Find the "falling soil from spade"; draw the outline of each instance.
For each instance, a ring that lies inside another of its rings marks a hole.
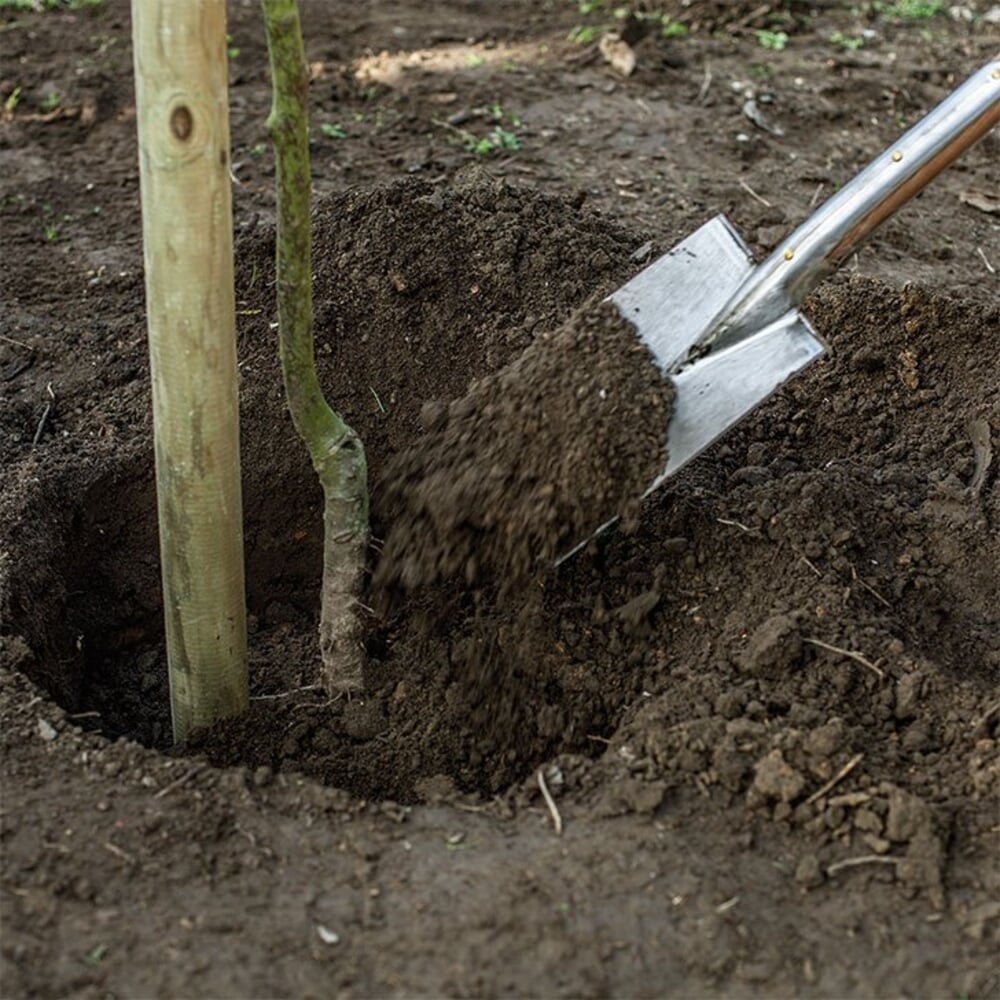
[[[382,503],[390,524],[374,583],[385,591],[411,590],[450,578],[462,579],[471,586],[491,579],[503,592],[522,582],[617,515],[627,530],[636,524],[641,496],[665,465],[667,432],[674,389],[632,327],[610,303],[591,302],[574,313],[561,327],[539,336],[510,366],[474,384],[458,401],[426,403],[421,413],[425,434],[389,463],[381,480]]]

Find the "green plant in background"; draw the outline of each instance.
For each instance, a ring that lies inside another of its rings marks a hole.
[[[671,18],[665,11],[637,9],[636,6],[615,4],[609,0],[578,0],[577,5],[578,12],[584,17],[596,16],[598,20],[588,23],[581,23],[573,27],[569,33],[568,39],[579,44],[589,44],[615,28],[616,23],[631,19],[635,21],[648,23],[656,29],[661,37],[669,39],[678,39],[687,35],[688,29],[684,24]]]
[[[606,26],[602,25],[577,25],[569,32],[568,39],[580,45],[587,45],[599,38],[606,31]]]
[[[580,15],[585,18],[595,16],[599,19],[593,23],[582,23],[575,26],[568,35],[569,40],[582,45],[586,45],[595,41],[614,27],[614,20],[621,20],[628,16],[629,8],[625,7],[612,8],[612,4],[606,0],[577,0],[577,8]]]
[[[486,136],[481,136],[452,122],[438,119],[432,119],[434,124],[446,130],[468,151],[478,156],[486,157],[502,151],[513,152],[522,148],[522,140],[515,130],[521,127],[523,121],[517,114],[506,112],[499,103],[495,102],[489,106],[473,109],[472,116],[485,118],[493,122],[493,127]]]
[[[522,120],[517,114],[505,112],[501,104],[494,102],[486,110],[493,120],[499,123],[506,117],[511,125],[516,128],[522,126]]]
[[[4,113],[9,115],[13,113],[18,105],[22,92],[22,88],[18,86],[14,88],[5,100],[3,106]]]
[[[226,35],[227,55],[230,60],[234,60],[239,57],[241,50],[240,48],[232,44],[232,36],[227,33]]]
[[[61,9],[70,10],[76,10],[88,7],[97,6],[103,3],[103,0],[0,0],[0,9],[8,9],[30,11],[52,11]]]
[[[99,943],[84,954],[83,959],[84,963],[92,967],[100,966],[107,955],[109,950],[107,945],[103,943]]]
[[[781,51],[785,49],[789,41],[789,37],[787,33],[783,31],[776,31],[765,29],[758,29],[754,33],[756,39],[759,45],[764,48],[775,51]]]
[[[937,16],[944,8],[943,0],[894,0],[890,2],[883,0],[873,0],[872,9],[876,14],[883,18],[901,20],[926,20]]]
[[[832,32],[829,36],[829,41],[834,45],[850,51],[856,51],[862,49],[865,45],[865,39],[860,36],[850,36],[838,30]]]
[[[488,156],[500,151],[517,151],[522,147],[521,139],[514,130],[522,126],[522,120],[517,114],[505,112],[503,108],[497,101],[485,109],[487,115],[496,123],[486,138],[477,138],[469,134],[465,140],[466,148],[480,156]],[[505,119],[510,128],[504,127]]]
[[[337,139],[345,139],[347,134],[343,127],[337,124],[325,122],[320,125],[320,130],[322,134],[328,138]]]
[[[515,151],[521,149],[521,140],[516,134],[496,125],[486,137],[478,139],[470,135],[466,140],[466,148],[477,155],[486,156],[502,150]]]
[[[59,225],[59,221],[55,216],[55,211],[50,203],[44,202],[42,206],[43,227],[46,241],[50,243],[61,242],[62,233]],[[65,213],[62,217],[62,222],[73,222],[74,216]]]

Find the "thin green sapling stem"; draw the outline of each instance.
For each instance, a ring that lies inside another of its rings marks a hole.
[[[324,684],[330,693],[360,689],[364,662],[362,607],[359,602],[369,538],[369,517],[365,450],[358,436],[326,402],[317,377],[314,354],[310,212],[311,192],[307,107],[308,77],[296,0],[262,0],[274,94],[268,124],[275,151],[277,202],[277,237],[276,260],[280,358],[287,399],[293,422],[307,449],[324,492],[324,556],[321,601],[320,642]]]

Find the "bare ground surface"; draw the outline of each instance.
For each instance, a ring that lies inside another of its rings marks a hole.
[[[264,144],[269,95],[258,4],[231,3],[233,129],[252,693],[250,714],[171,748],[160,616],[127,3],[12,13],[0,17],[0,224],[0,738],[2,742],[0,992],[4,996],[996,996],[1000,939],[1000,592],[998,135],[989,136],[895,219],[807,307],[833,351],[642,505],[632,532],[613,531],[511,602],[475,574],[408,595],[370,619],[366,696],[329,702],[316,687],[320,496],[283,408],[273,331],[271,155]],[[317,331],[324,386],[367,443],[374,482],[472,385],[503,385],[502,368],[720,210],[761,253],[999,47],[987,2],[966,5],[973,17],[900,18],[862,6],[680,2],[665,8],[689,33],[665,41],[647,23],[629,25],[638,67],[627,79],[567,33],[586,19],[570,3],[306,3],[304,25],[313,69]],[[374,494],[374,535],[389,537],[395,512],[390,489]],[[785,30],[785,49],[764,49],[754,30]]]

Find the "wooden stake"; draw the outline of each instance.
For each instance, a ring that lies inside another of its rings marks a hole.
[[[148,327],[151,366],[162,577],[174,738],[182,741],[192,729],[246,710],[248,695],[232,247],[225,0],[132,0],[132,11]]]

